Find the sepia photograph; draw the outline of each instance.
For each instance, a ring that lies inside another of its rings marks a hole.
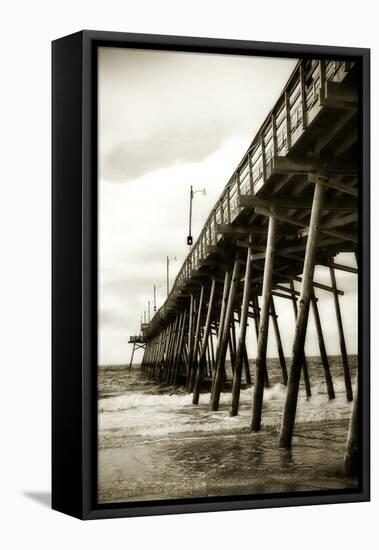
[[[359,63],[349,59],[247,55],[101,46],[97,58],[98,179],[97,184],[98,245],[97,454],[97,503],[104,504],[275,495],[295,495],[359,491],[361,463],[358,376],[360,368],[359,344],[360,186],[361,151],[360,112],[362,71]]]

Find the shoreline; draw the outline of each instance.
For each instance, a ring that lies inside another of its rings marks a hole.
[[[271,427],[256,433],[249,432],[229,433],[207,433],[191,432],[181,433],[164,438],[152,437],[139,441],[125,441],[125,446],[99,449],[99,503],[149,501],[170,499],[231,496],[327,490],[354,489],[359,485],[357,479],[345,477],[341,467],[347,428],[347,420],[336,420],[327,422],[300,425],[302,432],[295,432],[293,449],[289,450],[279,449],[277,445],[277,430]]]

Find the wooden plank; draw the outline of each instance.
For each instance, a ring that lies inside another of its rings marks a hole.
[[[291,300],[294,299],[289,295],[277,292],[273,290],[272,293],[272,295],[278,297]]]
[[[313,287],[318,288],[335,294],[344,295],[344,291],[341,290],[336,288],[313,281]],[[289,276],[290,279],[301,283],[304,282],[302,278],[298,276]]]
[[[277,174],[308,174],[314,172],[324,173],[330,175],[336,175],[340,174],[347,175],[358,175],[358,168],[356,163],[351,163],[335,159],[318,159],[300,158],[276,156],[272,158],[273,166],[273,172]]]
[[[316,181],[322,185],[326,187],[334,189],[355,197],[358,197],[359,193],[358,188],[341,182],[335,178],[331,178],[318,176],[310,173],[308,177],[310,183],[316,183]]]
[[[293,245],[289,247],[278,249],[276,253],[279,255],[285,255],[289,253],[302,251],[306,249],[306,243],[302,243],[298,245]],[[317,244],[317,247],[325,247],[340,243],[339,239],[331,238],[329,239],[320,240]],[[261,260],[265,258],[265,252],[253,254],[253,261],[257,260]]]
[[[314,147],[314,151],[316,155],[319,155],[325,147],[327,147],[332,141],[344,128],[350,121],[357,111],[356,109],[347,110],[344,114],[340,116],[338,121],[324,132],[319,138]]]
[[[239,199],[239,206],[241,207],[254,209],[256,207],[270,208],[299,209],[312,209],[312,197],[277,197],[273,196],[268,198],[256,196],[253,197],[249,195],[241,195]],[[356,200],[349,197],[342,197],[335,200],[329,200],[325,206],[323,211],[354,211],[358,209],[358,204]]]
[[[295,294],[296,296],[300,296],[300,292],[295,290],[292,291],[291,288],[288,288],[281,285],[275,284],[274,283],[273,288],[280,290],[284,292],[287,292],[292,295]]]
[[[306,228],[299,232],[301,237],[308,235],[308,223],[302,220],[286,215],[279,213],[263,208],[257,207],[254,211],[258,214],[266,216],[273,216],[281,222],[300,227]],[[323,234],[335,237],[341,240],[347,240],[358,244],[358,236],[348,231],[338,231],[331,229],[327,226],[321,226],[320,230]],[[357,214],[352,214],[352,216],[357,216]]]
[[[247,225],[241,225],[221,224],[217,224],[216,228],[216,232],[223,235],[248,235],[252,233],[255,234],[264,235],[268,232],[266,228],[255,227]]]
[[[331,267],[336,270],[339,270],[355,274],[358,274],[358,269],[353,267],[344,265],[337,263],[330,261],[332,262],[322,262],[318,265],[322,265],[326,267]]]
[[[325,94],[324,105],[328,107],[339,109],[349,109],[357,107],[358,99],[358,95],[357,91],[354,87],[341,83],[328,80],[325,84]]]

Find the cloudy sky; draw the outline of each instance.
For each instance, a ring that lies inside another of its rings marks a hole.
[[[166,257],[177,257],[170,265],[170,280],[174,279],[188,251],[186,240],[188,229],[189,190],[191,184],[197,189],[206,188],[206,195],[194,195],[193,234],[196,238],[208,214],[262,122],[277,99],[295,65],[295,60],[109,48],[101,48],[99,54],[99,364],[128,363],[132,348],[127,343],[129,335],[139,333],[139,323],[149,301],[153,302],[153,285],[157,284],[157,306],[162,305],[166,294]],[[356,283],[354,275],[337,272],[337,284],[347,292],[341,302],[348,352],[356,352]],[[318,296],[328,353],[338,353],[338,337],[331,294],[320,291]],[[293,313],[290,301],[277,299],[276,304],[285,351],[289,355],[294,325]],[[311,321],[307,338],[307,353],[317,354],[313,325]],[[315,279],[328,284],[330,279],[327,270],[317,268]],[[250,326],[247,337],[249,354],[255,355],[255,339]],[[275,356],[272,330],[267,354]],[[337,260],[355,266],[355,260],[347,255]]]

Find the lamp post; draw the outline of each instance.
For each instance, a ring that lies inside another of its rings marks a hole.
[[[166,265],[166,269],[167,287],[167,297],[169,294],[169,265],[171,260],[175,260],[176,262],[176,257],[169,258],[169,256],[167,256]]]
[[[187,244],[192,247],[193,242],[193,238],[191,233],[192,217],[192,204],[193,198],[196,193],[201,193],[205,196],[206,192],[205,188],[200,190],[193,190],[193,186],[191,184],[190,189],[190,198],[189,219],[189,232],[187,238]]]

